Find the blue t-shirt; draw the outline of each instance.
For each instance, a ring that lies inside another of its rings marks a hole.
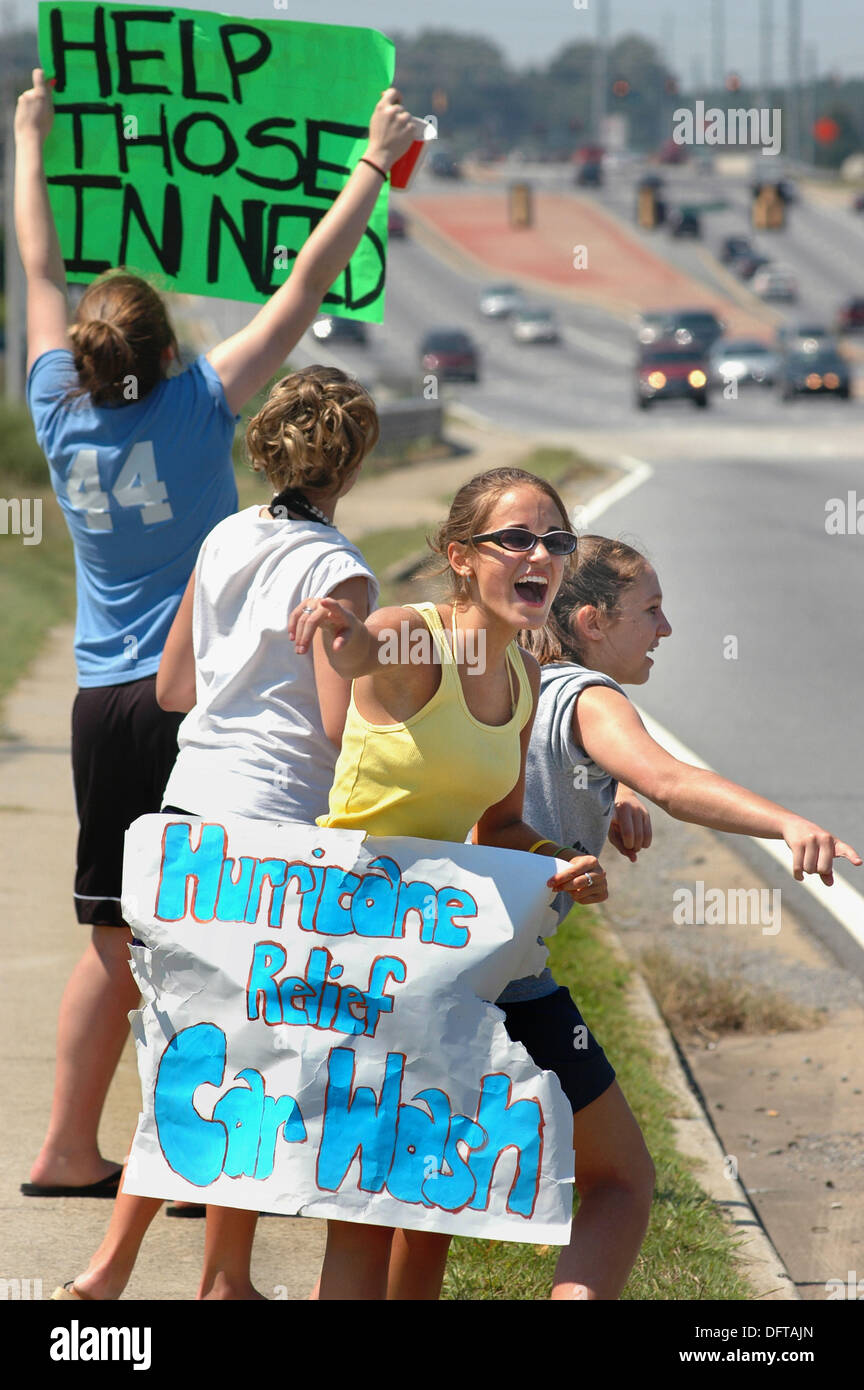
[[[203,355],[177,377],[164,380],[142,399],[114,406],[94,406],[86,395],[64,404],[65,393],[76,381],[72,352],[57,348],[40,355],[28,374],[27,399],[38,442],[48,458],[52,483],[74,543],[77,580],[76,660],[80,687],[91,687],[126,683],[156,673],[166,638],[204,538],[220,520],[236,511],[238,498],[230,452],[236,419],[229,410],[219,376]]]

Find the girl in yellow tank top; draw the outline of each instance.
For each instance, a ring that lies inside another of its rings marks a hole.
[[[457,493],[448,517],[431,544],[450,583],[450,602],[378,610],[364,624],[330,598],[313,599],[294,610],[288,624],[299,654],[310,649],[314,633],[320,629],[331,666],[354,685],[327,815],[318,821],[326,827],[358,827],[377,835],[405,835],[462,842],[474,825],[475,842],[569,859],[570,867],[550,878],[549,887],[585,904],[606,899],[605,875],[596,860],[547,841],[522,820],[525,759],[539,686],[539,666],[515,644],[519,630],[542,627],[576,542],[562,499],[548,483],[518,469],[501,469],[477,476]],[[331,1221],[320,1286],[320,1298],[385,1298],[392,1230]]]

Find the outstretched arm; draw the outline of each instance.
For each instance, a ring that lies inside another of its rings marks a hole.
[[[619,692],[603,686],[591,686],[581,694],[573,718],[573,737],[603,769],[654,801],[675,818],[721,831],[785,840],[793,854],[793,876],[800,881],[806,873],[818,873],[829,886],[833,881],[832,865],[835,857],[843,857],[856,866],[863,862],[855,850],[819,826],[762,797],[707,770],[696,768],[675,759],[651,738],[629,700]]]
[[[47,190],[43,157],[44,142],[53,125],[53,107],[50,91],[42,69],[33,69],[33,87],[19,96],[15,118],[15,144],[16,150],[14,208],[17,242],[27,283],[27,372],[41,354],[52,349],[71,347],[67,326],[67,306],[65,269]]]
[[[342,191],[299,252],[289,278],[246,326],[206,354],[222,381],[228,406],[234,414],[274,375],[313,320],[328,289],[348,263],[363,234],[382,187],[382,176],[366,163],[358,163]],[[372,116],[366,156],[386,172],[412,142],[411,117],[402,105],[400,93],[392,87],[384,92]]]

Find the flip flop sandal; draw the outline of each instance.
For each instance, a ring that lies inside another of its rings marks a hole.
[[[122,1175],[122,1166],[98,1182],[83,1186],[65,1185],[46,1185],[29,1182],[20,1184],[20,1193],[27,1197],[48,1197],[115,1198]]]

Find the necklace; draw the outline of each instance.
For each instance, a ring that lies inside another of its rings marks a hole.
[[[323,511],[308,500],[304,495],[294,488],[286,488],[273,498],[269,506],[270,514],[277,518],[277,511],[291,510],[299,513],[302,518],[320,523],[329,526],[333,524]]]

